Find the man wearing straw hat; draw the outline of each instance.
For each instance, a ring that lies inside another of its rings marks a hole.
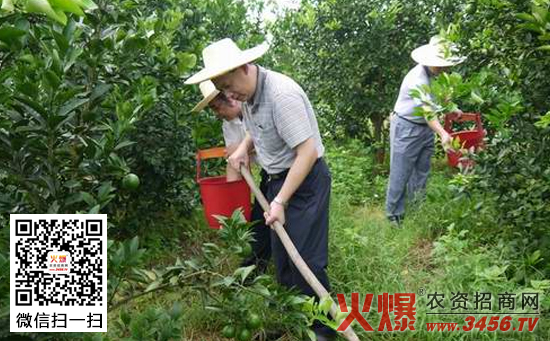
[[[390,172],[386,203],[386,214],[391,223],[400,228],[405,212],[405,192],[411,201],[425,190],[430,168],[430,159],[434,152],[434,132],[439,135],[444,148],[448,148],[452,138],[443,128],[439,121],[435,119],[428,121],[423,117],[415,114],[415,108],[423,104],[418,100],[411,97],[410,91],[422,85],[430,84],[431,79],[447,69],[464,61],[463,57],[452,56],[456,49],[452,44],[436,36],[431,38],[429,44],[423,45],[412,51],[411,58],[419,64],[408,72],[402,83],[390,122]]]
[[[328,214],[331,180],[330,172],[323,158],[324,148],[321,139],[315,114],[307,96],[299,85],[287,76],[271,71],[252,63],[266,52],[268,47],[263,44],[247,50],[242,50],[230,39],[224,39],[210,45],[203,50],[205,68],[187,80],[186,84],[193,84],[209,79],[230,98],[243,102],[243,118],[249,134],[229,159],[234,168],[248,163],[248,149],[255,148],[257,160],[262,167],[262,178],[267,182],[266,197],[270,204],[270,211],[265,214],[267,225],[279,220],[284,226],[289,236],[304,260],[325,288],[330,289],[326,268],[328,264]],[[272,251],[278,281],[285,286],[298,288],[306,295],[315,296],[314,292],[292,262],[277,235],[271,232]],[[335,334],[333,330],[316,322],[312,328],[319,340],[332,339]]]
[[[199,87],[204,98],[192,109],[192,112],[199,112],[208,106],[215,113],[217,117],[223,120],[222,126],[227,156],[231,155],[246,136],[246,131],[242,122],[241,109],[241,102],[235,100],[227,97],[223,93],[218,90],[212,82],[208,80],[200,83]],[[240,266],[256,265],[258,272],[264,273],[267,267],[271,255],[270,236],[269,228],[262,222],[258,222],[252,228],[252,236],[254,240],[252,244],[252,256],[243,260]],[[228,163],[226,169],[226,178],[228,182],[241,179],[240,172]],[[252,210],[251,221],[262,221],[263,212],[261,207],[256,200]],[[265,192],[265,184],[263,181],[260,185],[261,192]]]

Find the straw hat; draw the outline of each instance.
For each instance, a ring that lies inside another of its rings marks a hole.
[[[203,99],[190,111],[194,112],[198,112],[205,108],[220,92],[210,80],[200,83],[199,87],[202,94],[203,95]]]
[[[411,56],[413,60],[422,65],[436,67],[444,67],[453,66],[461,63],[467,58],[455,55],[458,49],[453,43],[447,41],[437,36],[433,36],[428,44],[421,46],[412,51]]]
[[[203,51],[202,54],[205,67],[200,71],[185,81],[185,84],[194,84],[220,76],[238,67],[246,64],[261,57],[268,49],[268,45],[264,43],[250,49],[242,50],[229,38],[226,38],[208,45]]]

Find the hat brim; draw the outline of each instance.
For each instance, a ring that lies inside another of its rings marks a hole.
[[[413,60],[419,64],[426,66],[437,67],[448,67],[457,65],[463,62],[467,58],[463,57],[458,57],[450,59],[440,58],[442,57],[437,56],[437,53],[431,45],[424,45],[419,47],[412,51],[411,56]]]
[[[243,51],[239,58],[229,62],[225,65],[214,68],[205,68],[194,75],[185,81],[185,84],[195,84],[218,77],[224,74],[241,66],[251,62],[259,58],[266,53],[269,47],[267,44],[262,44],[253,48]]]
[[[205,108],[220,92],[220,91],[216,89],[197,104],[191,111],[192,112],[199,112]]]

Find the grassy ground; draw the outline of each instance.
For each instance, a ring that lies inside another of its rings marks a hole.
[[[428,200],[407,219],[403,231],[391,228],[385,218],[382,204],[368,204],[360,206],[349,206],[344,198],[335,196],[331,209],[331,255],[330,276],[336,293],[345,293],[349,299],[351,292],[359,292],[361,301],[366,293],[381,294],[385,292],[417,293],[422,289],[427,293],[444,293],[446,300],[446,312],[450,311],[452,292],[468,292],[471,301],[476,291],[483,292],[492,292],[495,297],[498,293],[513,292],[519,289],[501,277],[485,279],[483,271],[499,264],[498,258],[481,250],[475,252],[465,245],[462,249],[460,243],[466,243],[458,239],[450,239],[445,247],[444,254],[434,256],[434,248],[442,242],[438,238],[445,230],[441,227],[430,224],[434,213],[442,211],[440,205],[444,205],[436,192],[446,180],[442,174],[433,174]],[[458,322],[462,327],[465,315],[427,317],[426,296],[417,296],[417,313],[416,332],[372,333],[360,332],[360,339],[395,340],[534,340],[535,336],[528,333],[503,333],[487,332],[481,333],[427,332],[425,322]],[[371,312],[364,316],[376,331],[380,314],[376,311],[377,305],[373,302]],[[537,339],[546,340],[547,336],[538,335]],[[355,331],[361,331],[361,326],[355,325]],[[434,196],[439,199],[434,202]],[[542,330],[540,323],[538,329]]]
[[[429,183],[426,199],[423,203],[407,209],[407,217],[402,230],[393,229],[385,219],[383,204],[386,177],[382,175],[374,178],[360,163],[367,162],[368,155],[355,148],[344,152],[334,147],[327,153],[333,176],[333,192],[330,210],[330,262],[329,271],[334,293],[344,293],[349,302],[351,292],[360,292],[360,302],[368,292],[376,295],[370,313],[363,314],[376,331],[380,315],[377,311],[376,296],[383,293],[432,293],[436,292],[445,294],[445,311],[450,311],[452,293],[463,292],[469,295],[469,311],[473,310],[473,295],[477,292],[492,292],[494,311],[498,305],[497,294],[506,292],[513,293],[535,289],[521,287],[504,277],[507,260],[504,246],[491,244],[490,236],[482,235],[483,227],[494,224],[487,212],[472,214],[475,210],[480,210],[478,200],[471,198],[456,199],[456,194],[448,187],[451,173],[442,162],[437,162]],[[426,322],[457,322],[463,326],[465,315],[427,317],[427,296],[417,295],[416,332],[363,332],[357,323],[352,324],[363,340],[549,340],[548,323],[542,318],[535,333],[520,332],[426,332]],[[187,288],[177,292],[161,293],[144,297],[134,302],[130,308],[139,311],[151,306],[168,306],[176,300],[183,301],[185,308],[183,340],[223,340],[218,335],[224,323],[205,310],[197,293]],[[170,235],[166,236],[153,232],[145,238],[148,248],[154,250],[152,264],[168,264],[177,256],[184,257],[198,253],[202,242],[217,240],[216,231],[207,230],[199,210],[192,220],[175,224]],[[239,259],[228,259],[226,266],[228,272],[237,265]],[[279,340],[298,340],[289,334]],[[111,325],[117,318],[115,312],[110,314]]]

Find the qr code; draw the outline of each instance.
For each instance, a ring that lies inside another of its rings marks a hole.
[[[106,295],[107,265],[106,261],[107,221],[106,215],[89,215],[85,214],[72,215],[50,214],[46,215],[10,215],[10,268],[11,276],[10,291],[10,332],[33,331],[97,332],[106,331],[107,318]]]

